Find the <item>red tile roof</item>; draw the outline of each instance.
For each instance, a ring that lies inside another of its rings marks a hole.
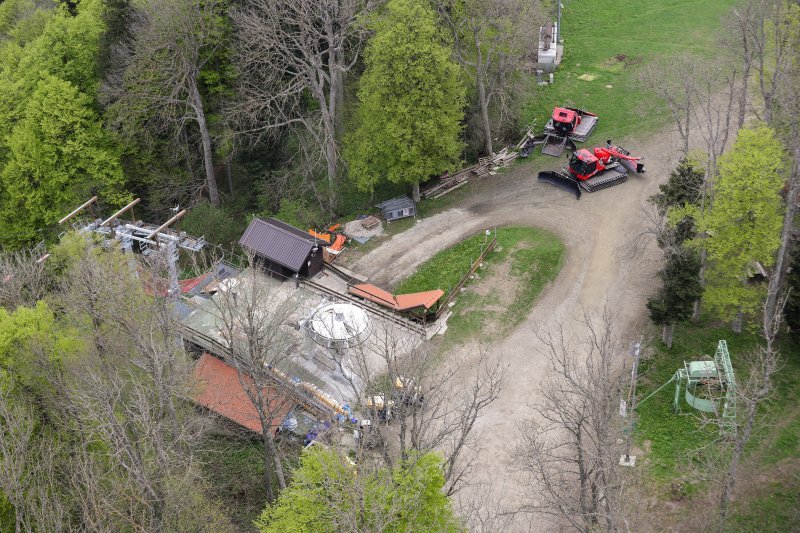
[[[400,311],[413,309],[419,307],[424,307],[425,309],[429,309],[444,296],[444,291],[437,289],[436,290],[407,294],[399,294],[395,296],[397,302],[398,308]]]
[[[188,293],[201,283],[208,277],[210,273],[206,273],[201,275],[193,278],[184,279],[179,281],[180,291],[184,294]]]
[[[195,402],[224,417],[256,433],[260,433],[262,428],[257,411],[247,395],[239,380],[237,370],[214,356],[204,353],[196,364],[193,372],[196,384],[193,396]],[[269,399],[274,416],[271,422],[271,430],[274,434],[293,406],[293,402],[284,395],[274,390],[263,388],[264,397]],[[244,377],[247,383],[252,383],[252,378],[246,374]]]

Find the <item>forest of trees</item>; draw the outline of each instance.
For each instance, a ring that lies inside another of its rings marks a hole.
[[[91,196],[98,195],[101,208],[120,207],[133,196],[141,197],[145,215],[162,220],[174,205],[202,208],[186,217],[185,228],[226,246],[253,214],[276,215],[299,225],[322,224],[368,205],[374,194],[418,193],[419,183],[492,151],[492,140],[516,133],[519,108],[508,94],[529,91],[523,69],[536,51],[519,43],[536,25],[541,10],[528,4],[516,17],[505,1],[341,0],[322,1],[200,0],[85,0],[55,3],[42,0],[9,0],[0,4],[0,117],[5,133],[0,140],[0,246],[13,250],[55,240],[55,222]],[[474,120],[479,128],[464,127]]]
[[[536,49],[521,45],[538,25],[539,5],[501,0],[322,0],[8,0],[0,3],[0,324],[0,529],[20,531],[230,531],[248,519],[223,505],[208,455],[219,438],[209,416],[191,404],[194,362],[179,342],[169,302],[155,297],[143,277],[165,278],[163,265],[143,263],[136,267],[118,251],[65,232],[58,220],[95,195],[100,213],[109,213],[140,197],[139,218],[164,221],[180,207],[191,208],[180,229],[226,247],[237,240],[252,215],[275,216],[299,226],[319,225],[370,206],[376,197],[419,193],[419,183],[491,152],[493,143],[516,134],[522,95],[531,90],[528,66]],[[276,311],[272,322],[251,323],[246,360],[232,358],[240,379],[247,368],[254,386],[243,385],[263,424],[257,508],[270,504],[256,525],[263,530],[410,529],[462,530],[448,498],[463,481],[465,446],[478,415],[497,397],[503,369],[480,364],[472,387],[458,391],[451,380],[460,365],[432,365],[433,352],[420,352],[402,358],[389,338],[382,356],[392,370],[426,388],[425,407],[404,401],[394,414],[406,431],[379,430],[371,437],[380,451],[378,463],[363,462],[357,473],[336,453],[313,450],[292,466],[293,444],[273,439],[271,406],[260,388],[271,380],[252,369],[276,363],[287,316]],[[233,332],[247,319],[223,306],[218,311]],[[369,375],[364,364],[362,378],[371,388],[398,376]],[[50,254],[46,262],[37,261],[41,242]],[[249,302],[261,309],[264,294],[253,294]],[[253,438],[237,440],[246,450]]]
[[[0,349],[0,531],[235,531],[242,525],[226,506],[207,459],[217,424],[191,402],[193,358],[178,339],[172,304],[141,281],[167,277],[162,264],[134,263],[114,245],[104,247],[57,225],[62,217],[95,194],[104,213],[142,197],[141,217],[164,221],[180,207],[192,208],[180,228],[224,247],[236,241],[252,216],[274,216],[300,227],[320,226],[402,192],[419,198],[419,184],[516,140],[523,102],[533,94],[534,34],[551,2],[496,0],[5,0],[0,3]],[[681,161],[653,198],[653,235],[665,256],[658,289],[646,306],[670,347],[675,324],[705,315],[741,328],[761,329],[760,367],[753,366],[727,468],[720,470],[720,523],[725,523],[738,465],[779,363],[776,341],[785,304],[788,325],[798,332],[800,252],[793,236],[800,188],[800,65],[800,7],[793,1],[746,0],[726,18],[728,55],[713,60],[665,61],[642,67],[640,84],[662,100],[680,136]],[[467,519],[452,506],[478,452],[470,447],[478,417],[499,397],[507,369],[486,350],[469,359],[443,361],[435,346],[408,350],[386,330],[373,332],[379,347],[369,354],[353,350],[354,372],[362,389],[394,396],[393,426],[376,424],[351,457],[321,444],[302,453],[273,437],[271,402],[263,397],[277,360],[286,355],[291,300],[262,313],[268,294],[254,283],[218,299],[219,330],[245,345],[230,359],[262,425],[261,433],[244,440],[255,444],[260,471],[256,526],[261,531],[462,531]],[[616,467],[623,435],[617,414],[620,387],[614,357],[625,350],[607,310],[600,316],[583,316],[586,337],[565,343],[567,325],[539,333],[552,375],[541,383],[542,403],[521,425],[516,448],[518,468],[540,484],[532,506],[508,513],[545,513],[582,531],[627,529],[626,482]],[[767,283],[745,283],[758,264],[772,273]],[[34,250],[43,241],[50,255],[44,262]]]

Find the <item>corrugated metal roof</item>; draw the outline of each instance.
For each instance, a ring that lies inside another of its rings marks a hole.
[[[412,199],[406,196],[386,200],[377,206],[377,207],[383,211],[393,211],[408,208],[415,209],[415,204]]]
[[[305,232],[294,227],[272,218],[264,219],[255,218],[240,239],[239,244],[268,259],[284,266],[294,271],[299,271],[315,244],[315,239]]]

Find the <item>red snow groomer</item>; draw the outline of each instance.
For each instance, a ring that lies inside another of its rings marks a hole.
[[[545,126],[543,135],[534,135],[530,130],[519,146],[521,157],[526,157],[532,153],[535,146],[541,144],[543,154],[559,157],[565,148],[576,150],[575,141],[584,142],[595,128],[598,120],[598,116],[590,112],[575,108],[567,107],[555,107],[552,116]]]
[[[546,171],[538,173],[538,179],[573,193],[580,199],[581,189],[591,192],[610,187],[626,181],[629,171],[642,175],[645,171],[642,157],[632,156],[629,151],[611,144],[609,139],[605,147],[596,147],[591,151],[587,149],[581,149],[573,152],[567,165],[560,172]]]

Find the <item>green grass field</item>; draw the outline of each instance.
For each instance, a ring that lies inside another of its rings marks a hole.
[[[638,442],[651,441],[651,450],[648,456],[651,465],[650,471],[657,480],[670,481],[681,476],[682,461],[686,460],[690,451],[713,441],[717,434],[712,429],[701,429],[697,412],[684,402],[680,405],[683,413],[676,415],[671,412],[675,386],[671,384],[637,408],[639,420],[636,432]],[[643,399],[667,381],[682,366],[684,361],[698,360],[705,356],[713,356],[719,339],[726,339],[735,369],[742,353],[753,348],[757,342],[757,338],[747,334],[735,335],[727,328],[713,328],[683,324],[676,326],[673,347],[669,350],[657,341],[653,357],[641,363],[638,396]]]
[[[555,73],[555,84],[536,88],[523,115],[524,122],[535,120],[538,128],[542,127],[555,105],[571,104],[599,114],[600,120],[592,139],[616,138],[652,131],[666,124],[669,118],[665,109],[648,93],[640,89],[636,77],[637,68],[660,56],[677,56],[689,52],[702,55],[712,55],[715,51],[716,32],[720,27],[720,18],[736,3],[732,0],[662,0],[646,2],[630,0],[562,0],[564,6],[562,16],[562,32],[565,48],[563,61]],[[584,74],[597,77],[590,82],[578,78]]]
[[[554,234],[537,228],[521,227],[502,227],[497,229],[497,247],[487,255],[483,268],[477,271],[476,279],[467,284],[467,290],[456,298],[452,316],[448,321],[447,342],[452,343],[478,337],[485,341],[495,338],[524,320],[544,286],[556,277],[562,265],[564,250],[563,244]],[[479,234],[439,253],[421,265],[413,275],[400,283],[395,292],[399,293],[429,290],[439,288],[447,292],[458,282],[479,255],[485,238],[483,234]],[[483,296],[472,289],[483,283],[498,283],[491,278],[501,266],[507,266],[509,275],[514,281],[513,294],[506,295],[506,301],[501,301],[495,291]]]
[[[675,387],[670,385],[636,409],[640,418],[636,433],[638,442],[651,441],[651,451],[648,457],[651,462],[651,472],[658,481],[670,481],[682,475],[681,466],[690,451],[710,442],[717,436],[716,432],[701,430],[696,411],[682,401],[682,414],[674,415],[670,409]],[[726,339],[739,384],[745,382],[743,357],[759,345],[760,338],[749,333],[735,334],[728,329],[704,325],[682,324],[676,326],[675,341],[671,350],[657,342],[654,356],[643,362],[640,369],[639,398],[644,398],[668,380],[673,373],[686,361],[700,359],[703,355],[712,356],[719,340]],[[798,447],[800,431],[800,359],[797,346],[786,342],[781,349],[784,363],[774,379],[775,392],[763,405],[765,424],[756,431],[750,448],[757,449],[765,465],[773,465],[800,452]]]
[[[784,469],[787,462],[793,463],[800,454],[800,347],[786,340],[780,346],[783,364],[774,378],[774,393],[762,405],[760,417],[746,452],[745,463],[752,465],[770,480],[766,486],[759,486],[759,497],[739,499],[732,508],[732,515],[727,531],[795,531],[800,517],[797,507],[800,484],[795,472],[775,477]],[[674,415],[670,409],[675,387],[670,385],[636,409],[639,417],[635,434],[637,443],[642,447],[649,440],[650,450],[646,455],[647,473],[658,491],[668,498],[688,496],[707,489],[716,489],[691,477],[686,469],[692,451],[712,443],[719,435],[712,427],[702,428],[698,414],[682,400],[682,414]],[[734,334],[728,329],[706,324],[684,324],[676,326],[674,347],[670,350],[656,342],[654,355],[641,364],[639,398],[644,398],[666,381],[686,361],[698,359],[703,355],[712,356],[719,339],[727,340],[739,384],[746,382],[746,367],[743,361],[745,354],[759,346],[760,338],[752,333]],[[683,494],[671,493],[679,486]]]

